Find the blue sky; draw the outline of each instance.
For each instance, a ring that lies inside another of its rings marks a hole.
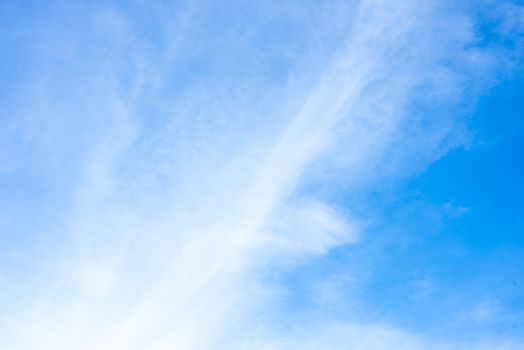
[[[365,0],[308,2],[300,1],[124,1],[102,2],[29,1],[0,3],[0,312],[0,349],[153,349],[524,349],[524,213],[523,62],[524,4],[520,1],[415,1]]]

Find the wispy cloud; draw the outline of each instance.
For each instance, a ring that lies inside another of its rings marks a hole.
[[[16,116],[3,122],[11,134],[4,143],[14,152],[2,156],[11,176],[37,171],[45,193],[36,199],[39,206],[50,206],[31,247],[13,242],[13,249],[35,251],[26,263],[7,259],[5,283],[12,289],[5,304],[12,304],[0,318],[3,329],[0,343],[4,349],[319,349],[430,348],[427,340],[384,325],[365,325],[352,318],[342,326],[329,321],[300,325],[284,336],[263,321],[279,310],[271,304],[273,288],[263,283],[265,273],[354,242],[364,235],[364,220],[328,200],[338,187],[350,192],[362,191],[369,183],[418,171],[467,139],[461,106],[469,104],[496,80],[475,77],[495,76],[500,52],[480,46],[467,10],[448,4],[364,0],[344,5],[330,2],[319,14],[317,5],[294,4],[304,13],[297,19],[294,8],[225,3],[219,7],[204,4],[100,9],[94,5],[70,10],[82,20],[67,33],[68,24],[55,17],[33,30],[46,30],[47,35],[32,34],[36,41],[36,72],[21,95]],[[288,27],[290,44],[280,48],[274,26]],[[17,151],[27,155],[29,165],[19,163]],[[497,345],[497,349],[516,348],[515,343]]]

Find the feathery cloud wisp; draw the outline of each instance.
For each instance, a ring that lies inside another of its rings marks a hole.
[[[32,102],[27,106],[18,105],[16,118],[6,120],[7,130],[23,141],[5,143],[13,150],[29,156],[26,164],[16,157],[5,156],[9,174],[40,172],[38,181],[46,189],[36,200],[37,205],[48,205],[51,223],[42,218],[35,223],[44,233],[32,236],[34,247],[13,243],[15,249],[33,254],[28,263],[6,261],[13,271],[25,268],[23,274],[5,275],[12,304],[1,318],[5,331],[0,344],[7,349],[87,349],[340,348],[389,348],[392,343],[407,349],[421,348],[424,341],[408,333],[383,326],[366,327],[351,318],[345,326],[317,323],[321,329],[313,337],[276,335],[263,320],[271,302],[272,287],[263,284],[264,273],[356,241],[362,234],[361,221],[310,188],[340,184],[348,191],[363,191],[370,182],[418,171],[466,139],[458,108],[463,103],[471,103],[494,79],[471,79],[473,75],[492,76],[502,53],[479,47],[468,11],[448,4],[363,0],[344,5],[332,3],[317,14],[319,4],[302,7],[303,17],[294,18],[284,4],[278,7],[285,16],[260,4],[244,5],[238,14],[230,2],[206,11],[203,3],[185,7],[182,14],[164,4],[143,14],[140,6],[127,9],[72,8],[83,19],[67,33],[58,17],[34,29],[35,52],[41,60],[21,97]],[[300,44],[280,45],[272,26],[290,27],[289,40]],[[274,344],[256,334],[273,334]],[[255,17],[252,23],[242,18],[242,11]],[[159,26],[146,22],[159,18]],[[218,16],[225,11],[233,20]]]

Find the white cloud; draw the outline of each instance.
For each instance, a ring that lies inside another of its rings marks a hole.
[[[80,64],[86,51],[80,49],[70,65],[73,76],[51,74],[42,84],[43,89],[59,89],[65,96],[49,96],[49,130],[64,122],[66,110],[96,129],[77,140],[75,133],[60,135],[63,146],[76,145],[82,154],[82,174],[70,209],[64,209],[60,236],[50,244],[49,262],[32,273],[44,276],[40,282],[32,282],[33,294],[17,302],[18,308],[0,317],[10,333],[0,343],[4,349],[233,349],[253,335],[245,349],[339,349],[424,348],[426,341],[390,327],[318,324],[319,330],[281,336],[282,342],[256,338],[257,331],[266,328],[256,317],[271,301],[271,289],[260,282],[265,268],[277,268],[286,261],[300,261],[357,240],[361,230],[358,220],[318,197],[303,195],[318,173],[336,167],[349,187],[375,177],[377,170],[387,175],[420,169],[464,139],[452,133],[458,125],[453,115],[435,120],[436,114],[418,115],[409,110],[410,102],[422,88],[425,103],[461,98],[462,76],[441,61],[454,57],[452,64],[472,71],[485,56],[465,49],[474,39],[469,19],[438,12],[444,10],[428,3],[367,0],[355,3],[347,35],[328,63],[317,52],[333,51],[333,46],[319,42],[288,70],[297,75],[284,82],[248,81],[241,74],[232,81],[223,80],[232,59],[239,66],[244,61],[235,50],[224,49],[231,57],[195,58],[205,45],[179,41],[152,49],[129,17],[113,9],[94,16],[95,27],[107,35],[85,33],[79,34],[95,52],[87,60],[88,69]],[[174,37],[200,38],[184,20]],[[69,87],[87,86],[85,93],[69,91]],[[184,77],[177,65],[185,66],[191,77]],[[222,28],[206,22],[211,32]],[[223,32],[243,30],[232,25]],[[317,64],[328,67],[318,75]],[[205,22],[205,18],[192,13],[191,17]]]

